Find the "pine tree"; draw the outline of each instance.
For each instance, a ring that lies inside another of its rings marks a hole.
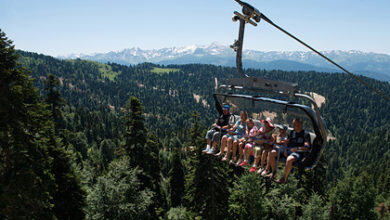
[[[59,82],[52,73],[47,76],[47,80],[45,80],[45,86],[44,91],[48,92],[47,93],[46,96],[45,101],[49,106],[53,120],[55,124],[55,129],[57,136],[58,134],[58,129],[60,128],[61,124],[63,121],[63,115],[61,109],[63,106],[65,101],[64,100],[61,96],[60,92],[58,90]]]
[[[61,139],[57,137],[59,134],[59,129],[63,120],[63,114],[61,109],[64,104],[64,100],[57,88],[59,85],[59,81],[51,74],[49,74],[45,83],[46,84],[45,91],[47,91],[45,101],[48,105],[48,109],[51,117],[49,117],[53,123],[54,129],[51,129],[49,134],[50,144],[48,148],[49,154],[53,159],[51,170],[55,179],[55,187],[51,192],[55,215],[59,219],[84,219],[84,213],[83,209],[85,205],[85,192],[81,189],[81,185],[79,177],[76,174],[71,164],[71,155],[66,152],[62,143]]]
[[[151,207],[150,211],[153,217],[156,217],[159,207],[161,207],[162,201],[160,186],[160,171],[161,173],[159,158],[158,154],[159,150],[159,146],[158,139],[153,135],[148,135],[147,130],[145,126],[145,122],[142,103],[135,97],[131,97],[125,107],[126,113],[124,117],[127,130],[126,133],[126,142],[124,147],[126,155],[130,157],[130,165],[133,167],[139,167],[141,171],[139,178],[142,184],[142,189],[150,188],[154,192],[155,198],[155,202]]]
[[[142,145],[146,143],[147,136],[147,132],[144,122],[145,124],[145,119],[143,114],[143,110],[144,108],[141,103],[139,99],[133,96],[131,96],[125,107],[125,108],[127,112],[127,123],[128,141],[128,145],[138,145],[136,144]]]
[[[144,174],[147,174],[148,177],[145,182],[145,186],[151,189],[154,193],[154,204],[152,205],[153,211],[158,215],[161,211],[163,205],[163,201],[160,182],[161,182],[161,167],[159,155],[159,149],[160,143],[158,142],[158,138],[154,135],[149,135],[147,141],[145,148],[145,154],[146,152],[145,158],[147,162],[147,167],[144,167]]]
[[[125,153],[130,157],[131,165],[135,167],[137,165],[143,168],[146,166],[145,162],[145,151],[144,147],[147,141],[147,131],[143,121],[145,121],[143,113],[143,107],[141,102],[137,98],[132,96],[125,106],[125,116],[124,116],[126,128],[126,134]]]
[[[50,112],[47,110],[47,106],[40,101],[38,94],[25,70],[18,66],[11,42],[6,40],[5,35],[0,31],[1,41],[1,59],[0,63],[1,73],[1,89],[4,94],[1,98],[0,123],[1,150],[0,183],[2,187],[0,193],[0,215],[6,219],[33,218],[50,218],[65,219],[83,219],[84,193],[81,189],[79,181],[75,175],[70,163],[70,158],[63,148],[59,138],[55,136],[54,125]]]
[[[184,185],[185,181],[184,174],[184,168],[182,163],[181,148],[175,148],[172,154],[171,155],[171,162],[172,166],[169,172],[169,176],[170,196],[170,207],[175,207],[180,206],[182,201],[182,197],[184,193]]]
[[[47,149],[49,145],[47,135],[48,131],[51,127],[50,121],[46,120],[46,114],[43,106],[39,101],[39,97],[37,92],[32,83],[32,79],[29,78],[26,70],[17,63],[17,56],[11,41],[7,39],[4,32],[0,31],[0,140],[0,218],[11,219],[29,218],[42,219],[53,218],[54,214],[52,208],[50,192],[54,185],[54,178],[51,172],[51,163],[52,159],[49,155]]]
[[[229,201],[229,214],[232,219],[265,219],[267,212],[265,205],[267,196],[266,191],[265,181],[258,175],[254,175],[248,172],[242,176],[235,182],[230,194]]]
[[[97,178],[97,182],[93,187],[87,198],[88,207],[87,212],[87,219],[150,219],[152,216],[149,211],[152,204],[153,193],[148,189],[142,189],[142,184],[138,178],[140,171],[136,168],[131,168],[127,157],[122,157],[122,158],[112,161],[109,166],[108,173]]]
[[[53,138],[48,148],[49,154],[53,159],[51,170],[54,176],[55,180],[55,187],[51,191],[53,207],[53,211],[58,219],[84,219],[85,215],[83,210],[85,206],[85,199],[86,193],[81,187],[80,179],[75,172],[70,162],[70,155],[65,151],[63,146],[58,138]]]
[[[191,211],[198,214],[200,216],[205,219],[222,219],[226,218],[228,209],[229,185],[231,181],[231,177],[228,176],[229,167],[226,163],[221,163],[217,158],[204,155],[202,155],[202,147],[204,147],[205,142],[203,138],[205,132],[202,132],[196,118],[196,112],[194,115],[194,123],[189,135],[191,144],[195,147],[193,156],[190,163],[190,171],[186,178],[185,191],[185,196],[186,206]]]
[[[367,177],[367,173],[364,173],[357,177],[348,177],[344,179],[339,181],[336,186],[331,189],[329,193],[329,204],[331,211],[333,212],[329,214],[331,219],[375,219],[375,215],[373,211],[375,203],[375,197],[373,185],[371,179]]]
[[[303,220],[306,219],[310,220],[314,219],[319,220],[324,220],[329,219],[329,208],[325,203],[324,198],[323,198],[319,195],[315,193],[310,197],[308,203],[303,206],[303,214],[301,218],[299,218]]]

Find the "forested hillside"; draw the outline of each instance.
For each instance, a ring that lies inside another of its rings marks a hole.
[[[10,55],[15,60],[14,51],[2,36],[1,68],[7,64],[7,68],[1,69],[1,87],[3,96],[1,100],[1,166],[0,217],[8,219],[16,217],[27,218],[32,215],[41,218],[55,216],[60,219],[157,219],[358,219],[390,218],[390,103],[379,97],[346,75],[311,72],[290,72],[247,69],[245,74],[298,83],[302,92],[314,92],[325,97],[326,101],[320,109],[330,133],[335,137],[329,144],[318,166],[310,171],[295,170],[285,186],[267,181],[259,176],[231,166],[214,157],[202,155],[201,151],[205,146],[204,136],[206,130],[217,116],[212,95],[215,85],[215,78],[222,79],[236,76],[236,70],[232,68],[198,64],[161,66],[149,63],[132,66],[126,66],[112,63],[104,64],[82,60],[61,60],[51,57],[17,50],[19,64],[8,65]],[[20,179],[15,179],[11,164],[22,161],[31,166],[31,171],[19,174]],[[385,94],[390,94],[390,84],[362,77]],[[32,173],[49,185],[44,187],[35,181],[30,181],[31,186],[40,185],[28,190],[22,184],[25,178],[32,178]],[[25,88],[33,95],[19,101],[13,93]],[[18,214],[17,201],[26,201],[28,209]],[[25,161],[15,154],[31,154],[34,159]],[[73,203],[81,212],[74,216],[69,215]],[[61,191],[61,184],[74,183],[72,188]],[[68,174],[63,174],[60,166],[66,167]],[[32,115],[9,115],[27,112]],[[36,197],[38,192],[46,192],[40,197]],[[31,143],[28,148],[22,141]],[[31,117],[42,118],[30,121]],[[50,183],[58,186],[50,188]],[[13,71],[20,72],[17,77]],[[39,200],[38,206],[32,205]]]

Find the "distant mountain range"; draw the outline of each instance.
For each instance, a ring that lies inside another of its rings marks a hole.
[[[126,65],[147,62],[162,64],[186,64],[190,63],[211,64],[225,66],[235,66],[235,54],[231,47],[215,43],[205,46],[197,46],[177,47],[148,50],[144,50],[137,48],[125,49],[121,51],[102,53],[97,53],[89,55],[81,54],[74,54],[58,57],[64,59],[73,59],[78,58],[96,61],[104,63],[113,62]],[[306,71],[313,70],[323,72],[341,72],[338,69],[313,52],[292,51],[286,52],[279,52],[275,51],[267,52],[252,50],[244,50],[243,55],[243,64],[245,68],[267,69],[265,70],[277,69],[289,71],[297,71],[301,70]],[[322,51],[325,55],[352,72],[380,80],[386,81],[390,82],[390,55],[373,53],[367,53],[359,51]]]

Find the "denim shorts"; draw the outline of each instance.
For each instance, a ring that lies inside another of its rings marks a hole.
[[[234,142],[235,141],[236,141],[242,138],[243,137],[245,136],[242,134],[237,134],[233,135],[227,134],[225,135],[229,138],[232,138]]]
[[[289,156],[293,156],[295,158],[295,162],[294,163],[301,161],[304,157],[304,153],[292,152],[291,152],[289,148],[283,148],[279,147],[280,151],[280,156],[283,157],[284,157],[284,150],[287,150],[287,156],[288,154],[287,158]]]
[[[205,139],[208,139],[214,141],[212,142],[216,142],[219,141],[220,133],[220,131],[217,131],[213,129],[209,130],[206,134]]]

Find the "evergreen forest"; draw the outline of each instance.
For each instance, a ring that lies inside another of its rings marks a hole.
[[[390,103],[345,74],[307,71],[288,72],[278,70],[244,69],[247,75],[297,83],[302,92],[314,92],[323,96],[326,100],[319,109],[331,137],[317,166],[310,170],[294,169],[286,184],[277,184],[247,170],[230,165],[219,158],[201,153],[206,145],[205,134],[219,114],[214,105],[215,77],[220,81],[237,76],[236,68],[199,64],[177,65],[159,65],[148,63],[127,66],[114,63],[101,63],[78,59],[63,60],[41,54],[16,50],[11,40],[0,29],[0,219],[390,219]],[[383,93],[390,95],[390,83],[359,76],[365,81]]]

